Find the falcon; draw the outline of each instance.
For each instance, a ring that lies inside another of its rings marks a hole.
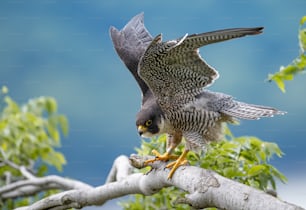
[[[222,93],[212,92],[202,88],[212,84],[218,77],[218,72],[210,66],[200,57],[199,48],[206,45],[248,35],[255,35],[262,32],[263,27],[251,28],[236,28],[183,36],[179,39],[163,42],[161,34],[153,38],[145,28],[143,22],[143,12],[130,20],[128,24],[120,31],[113,27],[110,28],[110,32],[113,43],[118,54],[132,74],[136,80],[142,92],[142,106],[136,117],[136,125],[141,136],[148,137],[165,133],[167,134],[167,149],[165,154],[160,154],[156,151],[152,151],[157,157],[147,161],[147,163],[159,160],[167,161],[176,157],[170,154],[181,141],[183,136],[185,139],[185,149],[181,155],[173,162],[169,163],[167,167],[172,168],[167,178],[172,177],[176,169],[187,162],[186,156],[189,151],[202,149],[209,142],[218,140],[222,138],[222,125],[226,122],[233,122],[237,119],[247,119],[252,120],[285,113],[274,108],[235,101],[233,97]]]

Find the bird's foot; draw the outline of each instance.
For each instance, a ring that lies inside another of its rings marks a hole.
[[[187,161],[186,156],[188,152],[186,149],[179,157],[176,161],[170,163],[165,167],[167,168],[171,168],[171,170],[168,175],[168,179],[171,179],[173,175],[177,168],[188,163],[188,159]]]
[[[175,160],[179,158],[178,156],[174,155],[172,155],[167,152],[163,154],[161,154],[157,151],[156,150],[152,150],[152,152],[156,157],[152,159],[146,160],[144,164],[147,165],[149,163],[151,163],[157,161],[162,161]]]

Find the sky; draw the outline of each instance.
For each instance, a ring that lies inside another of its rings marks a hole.
[[[135,147],[139,147],[141,140],[136,131],[135,116],[140,107],[141,94],[138,86],[115,52],[109,34],[109,27],[114,26],[120,29],[135,15],[144,12],[146,27],[153,36],[162,33],[164,40],[175,39],[184,35],[234,27],[265,27],[264,34],[242,38],[207,46],[200,49],[201,56],[212,66],[218,70],[220,77],[209,89],[232,95],[238,100],[250,103],[272,106],[289,113],[285,115],[257,121],[242,121],[239,126],[230,126],[235,136],[254,135],[264,140],[276,142],[285,154],[282,158],[275,158],[270,162],[289,178],[288,184],[278,183],[279,195],[285,200],[306,207],[306,156],[304,150],[306,144],[305,133],[306,99],[304,95],[306,77],[302,74],[297,76],[294,80],[286,83],[287,92],[283,94],[274,84],[266,81],[267,75],[279,70],[280,66],[289,64],[299,53],[297,33],[300,19],[306,15],[306,0],[283,1],[279,0],[260,0],[256,1],[246,0],[220,1],[207,0],[175,1],[148,1],[132,0],[128,1],[70,0],[63,1],[55,0],[1,0],[0,5],[0,86],[6,85],[9,89],[10,96],[20,103],[25,103],[31,98],[42,96],[52,96],[57,100],[60,113],[64,114],[69,118],[70,130],[68,137],[62,137],[62,150],[68,162],[60,175],[77,179],[96,186],[103,184],[114,159],[121,154],[129,155],[135,152]],[[121,209],[111,201],[109,205],[98,209]],[[54,169],[49,173],[57,173]]]

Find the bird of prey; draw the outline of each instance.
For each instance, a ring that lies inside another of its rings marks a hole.
[[[151,91],[145,82],[140,77],[137,72],[139,60],[153,39],[153,38],[145,27],[144,22],[144,14],[140,13],[132,18],[120,31],[111,25],[109,32],[115,49],[115,50],[135,79],[141,89],[142,97],[141,109],[136,116],[136,124],[139,134],[143,137],[151,137],[162,133],[164,133],[160,130],[163,116],[163,112],[157,102]],[[171,155],[172,152],[181,141],[182,135],[178,133],[176,134],[167,134],[167,152],[162,156],[155,150],[151,151],[157,156],[155,160],[166,160],[174,158],[176,157]]]
[[[160,154],[154,150],[156,158],[147,162],[162,160],[166,161],[173,158],[171,153],[184,137],[186,144],[184,152],[173,162],[167,165],[168,168],[172,168],[167,178],[171,178],[178,167],[186,163],[186,156],[189,150],[196,150],[205,146],[208,142],[219,140],[222,135],[222,124],[225,122],[232,122],[236,119],[248,119],[252,120],[284,113],[274,108],[235,101],[232,96],[221,93],[213,92],[203,89],[212,84],[214,80],[218,78],[218,72],[207,64],[200,56],[198,49],[202,46],[248,35],[255,35],[261,33],[263,27],[251,28],[238,28],[221,30],[198,34],[186,35],[181,38],[165,42],[162,42],[162,36],[159,35],[153,38],[146,29],[143,24],[143,14],[138,14],[120,31],[112,27],[110,31],[115,48],[120,57],[134,76],[142,91],[143,96],[141,109],[137,115],[136,124],[140,135],[145,136],[150,136],[164,133],[168,134],[168,140],[166,154]]]

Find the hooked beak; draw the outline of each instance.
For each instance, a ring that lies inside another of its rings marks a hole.
[[[147,127],[143,126],[144,125],[139,125],[137,128],[139,135],[142,136],[142,134],[146,132],[147,131]]]

